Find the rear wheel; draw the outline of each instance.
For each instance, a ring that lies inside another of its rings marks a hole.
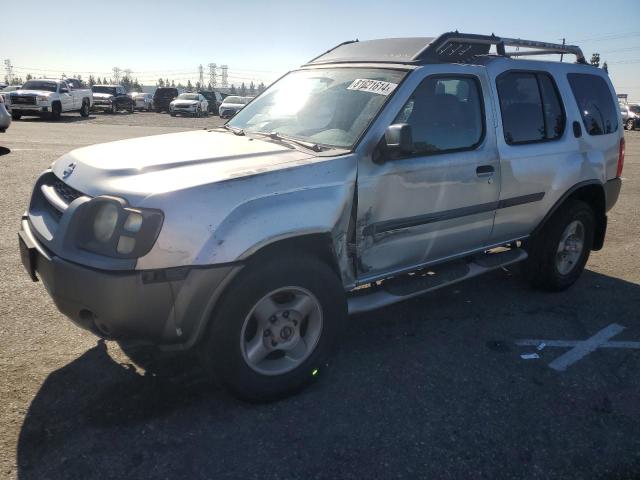
[[[300,254],[289,256],[247,266],[225,293],[216,312],[202,346],[205,366],[220,382],[239,398],[252,401],[267,401],[295,392],[313,380],[324,365],[347,315],[345,295],[339,278],[331,268],[320,260]]]
[[[633,130],[635,125],[635,123],[633,119],[628,119],[625,123],[625,129],[628,130]]]
[[[575,283],[583,271],[593,245],[595,226],[595,219],[593,211],[590,206],[579,200],[568,200],[549,220],[536,237],[532,239],[526,247],[530,257],[524,262],[523,268],[525,275],[533,287],[551,291],[562,291]]]
[[[90,112],[90,105],[88,100],[87,99],[83,99],[82,106],[80,110],[80,115],[85,118],[89,116]]]
[[[61,117],[61,107],[60,103],[55,102],[57,103],[53,103],[50,118],[55,121],[59,120]]]

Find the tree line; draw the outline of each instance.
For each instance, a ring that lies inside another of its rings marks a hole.
[[[72,78],[78,80],[83,88],[89,88],[95,85],[122,85],[127,92],[138,91],[142,91],[142,84],[135,78],[125,75],[116,83],[112,78],[90,75],[86,80],[80,75],[76,75],[69,77],[63,73],[62,78]],[[155,85],[158,87],[172,87],[189,92],[214,89],[211,83],[201,85],[198,80],[194,85],[189,79],[186,85],[179,82],[176,84],[174,80],[165,79],[159,78]],[[230,88],[230,95],[252,96],[262,93],[266,88],[265,84],[262,82],[256,86],[252,81],[248,86],[243,82],[238,88],[233,83]],[[24,78],[16,76],[10,82],[6,76],[4,81],[9,85],[21,85],[34,78],[31,74],[27,74]],[[46,78],[48,75],[42,75],[41,78]]]

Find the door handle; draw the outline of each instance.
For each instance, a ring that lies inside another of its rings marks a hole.
[[[494,167],[491,165],[481,165],[476,168],[476,173],[478,177],[488,177],[493,175],[495,171]]]

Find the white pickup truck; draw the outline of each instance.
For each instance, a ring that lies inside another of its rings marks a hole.
[[[54,120],[58,120],[62,113],[77,111],[84,117],[88,116],[93,103],[92,91],[88,89],[83,89],[77,80],[69,79],[59,80],[40,79],[27,81],[21,89],[10,94],[10,103],[13,120],[19,120],[23,115],[38,116],[47,116]]]

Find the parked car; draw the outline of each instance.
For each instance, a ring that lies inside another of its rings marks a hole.
[[[21,86],[22,85],[10,85],[0,90],[0,97],[2,97],[4,101],[5,106],[9,111],[10,109],[10,93],[16,91],[20,90]]]
[[[454,32],[434,38],[384,39],[341,44],[281,78],[222,127],[126,140],[78,149],[62,156],[36,181],[29,207],[21,222],[20,247],[22,262],[32,279],[40,278],[60,310],[81,327],[119,342],[145,341],[173,351],[199,349],[204,368],[239,397],[258,401],[276,398],[303,387],[325,368],[332,345],[339,340],[348,313],[361,313],[401,301],[521,261],[524,275],[535,288],[557,291],[570,287],[580,277],[591,251],[603,248],[609,210],[616,203],[621,187],[625,143],[614,89],[606,72],[587,63],[579,47]],[[543,52],[577,56],[577,63],[526,60],[523,56]]]
[[[219,115],[219,108],[223,101],[224,97],[220,92],[216,91],[199,91],[198,93],[202,95],[207,99],[208,103],[208,112],[215,115]]]
[[[173,87],[161,87],[156,89],[154,93],[153,100],[154,108],[157,113],[164,111],[169,111],[169,105],[179,94],[177,89]]]
[[[9,93],[11,113],[14,120],[18,120],[23,116],[47,116],[54,120],[58,120],[62,113],[77,111],[82,117],[87,117],[93,104],[93,98],[91,90],[81,88],[71,89],[65,80],[40,79],[27,81],[20,90]]]
[[[5,107],[4,97],[0,95],[0,133],[4,133],[8,129],[11,124],[12,119],[9,111]]]
[[[133,114],[135,102],[126,92],[125,88],[120,85],[95,85],[91,87],[94,98],[94,110],[102,110],[113,114],[119,111],[127,111]]]
[[[153,111],[153,95],[149,93],[139,92],[133,92],[129,94],[135,103],[135,110]]]
[[[208,115],[208,101],[203,95],[196,93],[183,93],[170,103],[169,109],[171,116],[176,116],[177,114],[188,115],[196,117],[200,117],[203,115]]]
[[[620,110],[623,123],[625,129],[630,130],[640,127],[640,105],[634,104],[620,104]]]
[[[222,118],[229,118],[233,117],[236,113],[246,106],[253,98],[253,97],[234,96],[233,95],[225,97],[219,108],[219,116]]]

